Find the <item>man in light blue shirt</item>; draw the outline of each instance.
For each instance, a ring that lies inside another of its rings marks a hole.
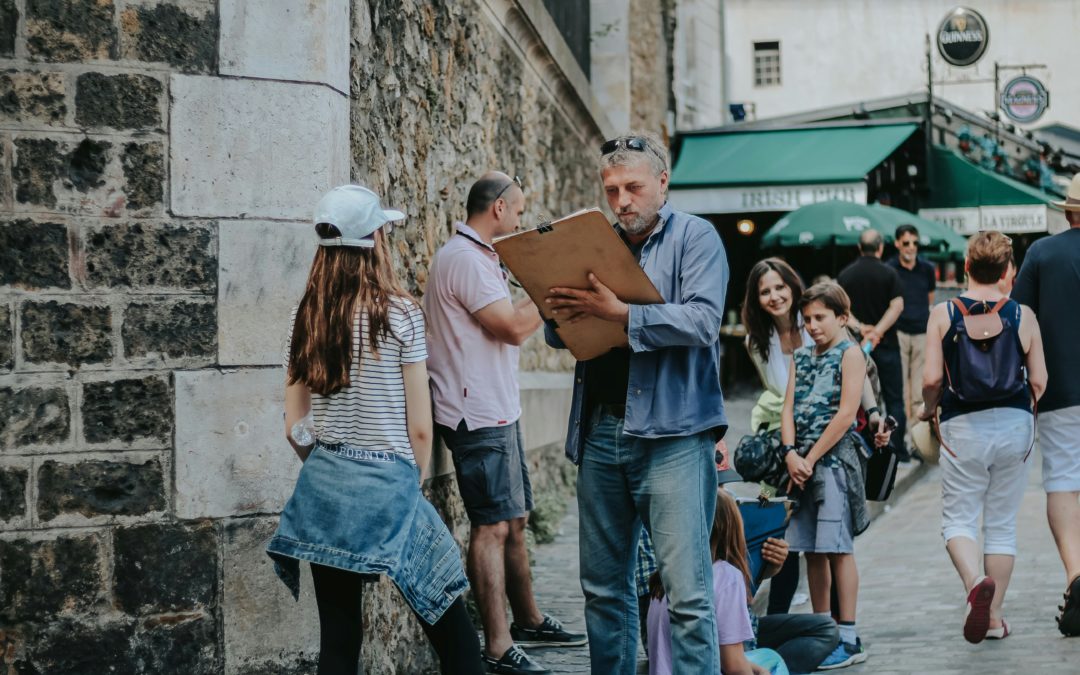
[[[651,134],[631,134],[612,139],[601,146],[601,174],[608,203],[619,220],[616,229],[662,297],[664,304],[627,305],[591,274],[588,289],[553,288],[546,301],[557,324],[594,316],[624,325],[629,345],[577,365],[566,449],[568,458],[580,465],[577,486],[580,515],[581,584],[585,595],[592,673],[632,675],[636,671],[637,609],[634,575],[638,535],[642,522],[652,535],[660,574],[672,613],[672,653],[675,672],[719,673],[720,657],[712,598],[712,562],[708,542],[716,500],[715,444],[727,429],[719,377],[719,335],[729,274],[725,251],[715,228],[704,219],[676,211],[665,201],[669,177],[666,148]],[[550,321],[544,331],[551,346],[564,347]]]

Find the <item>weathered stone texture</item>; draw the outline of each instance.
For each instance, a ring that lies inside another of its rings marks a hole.
[[[69,247],[67,229],[63,224],[46,222],[40,223],[25,219],[0,222],[0,285],[12,285],[28,289],[53,288],[71,288],[69,270]]]
[[[349,99],[326,86],[258,80],[175,75],[170,78],[170,204],[173,215],[198,217],[285,218],[302,221],[310,219],[313,206],[327,189],[349,181]],[[268,161],[268,148],[272,148],[273,161]]]
[[[18,11],[15,5],[15,0],[0,0],[0,56],[11,57],[14,53],[15,40],[17,31],[18,17]]]
[[[24,625],[19,629],[0,631],[0,647],[6,647],[5,653],[0,656],[0,663],[10,664],[10,672],[22,675],[98,675],[140,675],[174,673],[200,675],[221,672],[214,617],[201,613],[186,615],[155,617],[140,622],[131,618],[102,620],[91,618],[85,621],[66,617],[40,624]]]
[[[218,518],[244,514],[280,512],[292,492],[301,463],[282,438],[283,382],[280,368],[231,370],[182,370],[175,373],[175,407],[174,514],[183,519]]]
[[[165,358],[198,357],[212,361],[216,348],[216,308],[212,301],[170,301],[166,299],[157,299],[146,303],[132,303],[125,312],[122,333],[125,357],[134,358],[155,355]]]
[[[165,510],[164,481],[160,460],[154,459],[141,464],[107,461],[86,461],[73,464],[50,461],[44,462],[38,472],[37,511],[40,518],[47,521],[64,514],[79,514],[89,518],[99,516],[132,516]]]
[[[80,75],[77,80],[75,101],[76,121],[79,125],[93,127],[110,127],[118,129],[144,129],[148,127],[159,127],[162,123],[160,105],[163,88],[161,81],[148,75],[132,74],[107,75],[93,72]]]
[[[137,673],[183,673],[187,675],[207,675],[221,673],[221,668],[218,653],[218,637],[214,615],[205,613],[194,613],[185,615],[157,617],[145,620],[132,639],[131,659]]]
[[[527,193],[525,224],[603,203],[593,140],[568,122],[533,69],[524,67],[516,50],[470,3],[428,2],[354,1],[352,119],[353,177],[372,186],[388,204],[415,204],[403,226],[394,228],[391,238],[397,264],[415,293],[426,285],[429,257],[452,234],[452,222],[463,218],[468,188],[486,169],[498,169],[522,176]],[[556,356],[537,339],[525,353],[521,368],[546,367],[567,368],[569,360]]]
[[[123,11],[120,18],[121,30],[121,57],[154,62],[165,62],[185,72],[212,72],[216,69],[218,21],[216,12],[211,10],[201,16],[189,13],[175,4],[164,4],[130,7]]]
[[[261,221],[222,221],[219,225],[218,333],[218,364],[223,365],[280,365],[284,337],[291,311],[301,298],[317,244],[310,224]],[[252,265],[252,260],[275,261],[272,265]]]
[[[124,191],[129,209],[136,210],[161,205],[163,201],[163,188],[165,179],[164,152],[160,143],[142,143],[133,142],[125,144],[121,158],[125,182]]]
[[[14,205],[13,183],[12,179],[11,160],[13,153],[13,147],[10,139],[10,135],[6,133],[0,133],[0,211],[9,213],[13,211]]]
[[[49,301],[45,302],[27,302],[22,305],[21,316],[21,335],[24,359],[33,363],[66,363],[72,365],[107,362],[112,358],[111,329],[111,313],[109,307],[63,303]]]
[[[26,488],[28,473],[25,469],[14,467],[0,468],[0,521],[9,521],[16,517],[26,515]]]
[[[104,176],[106,166],[109,160],[109,151],[113,145],[109,142],[92,140],[85,137],[66,157],[66,183],[80,192],[86,192],[105,184]]]
[[[63,73],[9,70],[0,74],[0,120],[19,123],[32,122],[50,125],[59,125],[64,123],[67,110],[65,102],[65,81]]]
[[[54,208],[57,203],[52,184],[61,176],[63,168],[60,144],[51,139],[19,138],[15,140],[16,156],[12,171],[16,200],[21,203],[31,203]]]
[[[630,0],[628,33],[632,38],[629,43],[631,65],[630,69],[633,104],[630,108],[631,128],[660,132],[666,125],[666,115],[672,100],[670,48],[668,30],[668,19],[673,20],[674,10],[672,0]]]
[[[67,440],[70,432],[70,410],[67,394],[64,389],[35,387],[16,389],[0,387],[0,450],[32,445],[58,444]]]
[[[17,202],[55,208],[59,205],[56,192],[57,182],[66,191],[85,193],[106,185],[106,168],[112,155],[110,142],[84,138],[78,144],[60,143],[52,139],[16,138],[16,155],[13,171]]]
[[[317,654],[319,620],[308,565],[301,565],[301,590],[298,602],[274,573],[273,563],[265,551],[266,543],[276,530],[278,518],[253,517],[226,521],[223,534],[221,619],[223,627],[226,673],[307,673]],[[274,621],[268,621],[266,617],[275,617]]]
[[[152,376],[146,378],[87,383],[83,387],[82,411],[84,434],[87,442],[96,443],[120,440],[129,443],[137,439],[149,438],[164,442],[169,439],[173,423],[172,392],[168,381],[159,377]]]
[[[112,0],[26,0],[26,19],[27,47],[32,57],[47,61],[79,61],[114,58],[116,51],[116,33],[113,23],[114,6]]]
[[[104,598],[101,545],[98,535],[61,537],[50,541],[0,540],[0,608],[0,619],[6,622],[47,621],[56,615],[85,611],[102,603]]]
[[[167,612],[187,612],[211,609],[215,604],[218,574],[218,538],[211,524],[191,526],[172,524],[155,524],[117,529],[114,540],[115,558],[112,583],[117,606],[126,613],[140,615]]]
[[[10,370],[13,366],[13,316],[10,308],[6,305],[0,305],[0,370]]]
[[[130,646],[135,622],[131,620],[81,623],[67,618],[47,623],[34,633],[21,650],[25,656],[16,656],[14,663],[16,673],[31,675],[46,674],[77,674],[140,675],[146,671],[140,671],[131,660]]]
[[[326,83],[343,92],[349,92],[350,2],[288,3],[261,3],[255,6],[246,0],[219,0],[220,32],[223,37],[220,41],[219,68],[222,75],[265,78],[278,80]],[[288,39],[268,40],[267,35],[287,35]]]
[[[90,286],[172,288],[195,290],[214,290],[216,281],[217,266],[214,230],[209,227],[163,226],[139,223],[87,228],[85,236],[87,282]]]

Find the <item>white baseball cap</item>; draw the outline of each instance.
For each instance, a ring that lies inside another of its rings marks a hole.
[[[375,244],[373,234],[388,222],[402,220],[406,217],[402,211],[381,208],[379,195],[367,188],[356,185],[342,185],[334,188],[323,196],[316,207],[313,220],[315,224],[326,223],[334,225],[342,235],[334,238],[320,238],[319,246],[347,246],[373,248]]]

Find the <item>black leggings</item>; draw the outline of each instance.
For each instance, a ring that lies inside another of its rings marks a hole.
[[[320,621],[320,651],[317,675],[357,675],[363,637],[362,603],[364,576],[356,573],[312,563],[311,567]],[[417,616],[428,639],[438,656],[440,663],[440,672],[444,674],[480,675],[484,672],[478,635],[469,617],[463,599],[459,596],[434,625],[430,625]]]

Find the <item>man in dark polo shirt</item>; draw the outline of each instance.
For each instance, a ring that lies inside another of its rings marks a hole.
[[[936,287],[936,272],[932,264],[918,257],[919,235],[917,228],[909,224],[903,224],[896,228],[894,242],[898,252],[897,257],[889,259],[886,264],[896,271],[900,279],[904,298],[903,310],[896,324],[901,361],[905,408],[905,415],[908,419],[922,402],[922,375],[927,325]]]
[[[1080,347],[1080,315],[1073,304],[1080,295],[1080,173],[1072,178],[1065,201],[1050,203],[1063,211],[1070,226],[1066,231],[1035,241],[1028,250],[1015,283],[1011,298],[1035,310],[1043,340],[1046,363],[1050,375],[1045,393],[1038,405],[1038,431],[1048,521],[1065,568],[1067,585],[1066,598],[1058,619],[1058,629],[1066,636],[1080,637]]]
[[[898,340],[894,325],[904,309],[903,289],[898,273],[881,261],[883,238],[876,230],[866,229],[859,236],[859,258],[842,270],[836,279],[850,297],[854,321],[849,321],[862,335],[874,348],[872,356],[877,366],[886,412],[897,420],[898,426],[893,435],[893,446],[901,461],[910,461],[910,455],[903,440],[906,426],[903,387],[903,373]]]

